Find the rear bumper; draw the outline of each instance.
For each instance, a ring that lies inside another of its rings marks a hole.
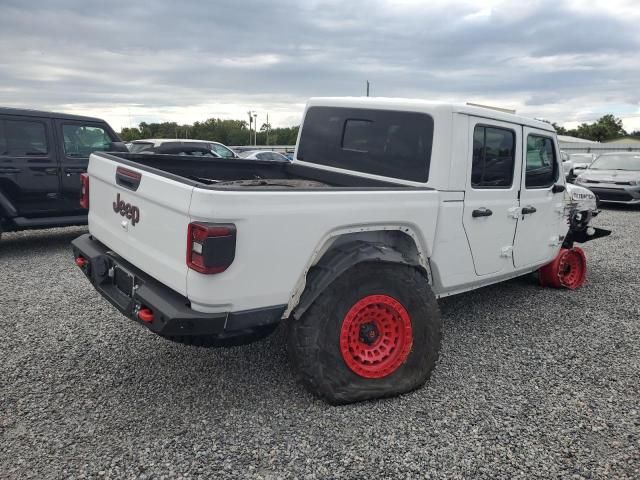
[[[144,325],[152,331],[162,336],[190,336],[215,335],[222,338],[250,334],[260,328],[278,323],[286,307],[285,305],[274,306],[239,312],[204,313],[192,310],[188,299],[152,278],[112,252],[89,234],[84,234],[71,242],[75,259],[82,257],[87,262],[80,268],[100,294],[104,297],[122,313],[133,320]],[[130,294],[124,293],[121,285],[116,285],[114,271],[130,273],[133,279]],[[152,320],[142,321],[138,314],[141,309],[149,309],[152,313]]]

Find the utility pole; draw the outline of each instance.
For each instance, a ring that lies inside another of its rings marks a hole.
[[[254,145],[257,145],[257,113],[255,112],[253,112],[254,122]]]
[[[269,143],[269,134],[270,128],[268,116],[268,112],[266,115],[266,123],[267,127],[266,138],[266,144],[268,147]]]
[[[367,79],[366,84],[366,96],[369,97],[370,91],[370,83]]]
[[[251,134],[252,116],[253,111],[248,111],[249,121],[249,140],[248,145],[252,144],[251,143],[251,139],[252,135]]]

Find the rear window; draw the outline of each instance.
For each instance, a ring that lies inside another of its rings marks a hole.
[[[428,179],[433,135],[433,118],[425,113],[366,109],[326,107],[312,107],[307,110],[298,149],[298,159],[307,162],[389,177],[425,183]]]
[[[7,120],[5,124],[5,132],[6,140],[5,153],[10,156],[46,156],[48,152],[48,147],[45,126],[43,123],[37,121]]]

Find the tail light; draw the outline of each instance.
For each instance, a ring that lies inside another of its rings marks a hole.
[[[187,249],[186,260],[188,267],[200,273],[207,274],[214,274],[223,272],[231,265],[235,258],[236,240],[236,229],[234,224],[215,224],[200,222],[189,223],[188,230]]]
[[[81,187],[80,206],[85,209],[89,209],[89,177],[88,173],[83,173],[80,175]]]

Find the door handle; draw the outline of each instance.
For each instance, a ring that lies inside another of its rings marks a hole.
[[[482,217],[486,217],[491,216],[493,212],[489,209],[483,207],[479,209],[473,210],[472,215],[473,218]]]
[[[521,212],[523,215],[535,213],[537,210],[535,207],[531,206],[525,206],[527,207],[522,207]]]
[[[51,175],[57,175],[58,173],[58,169],[59,168],[55,167],[44,168],[45,173]]]
[[[65,173],[83,173],[87,170],[84,168],[65,168]]]

